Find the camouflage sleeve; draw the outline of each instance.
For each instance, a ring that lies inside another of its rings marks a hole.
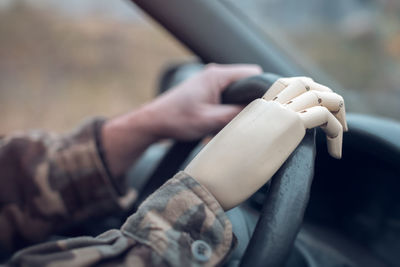
[[[72,133],[62,136],[57,136],[37,131],[16,134],[0,139],[0,250],[11,252],[22,247],[42,240],[51,233],[67,224],[75,222],[119,208],[133,200],[133,192],[122,196],[122,192],[118,192],[114,179],[108,174],[100,156],[97,134],[104,120],[100,119],[94,119],[85,123]]]
[[[221,264],[235,244],[232,233],[232,227],[224,212],[213,196],[202,186],[192,178],[182,171],[155,192],[141,205],[136,213],[129,217],[120,230],[111,230],[96,237],[81,237],[60,241],[56,241],[43,244],[20,251],[10,260],[9,265],[14,266],[86,266],[90,265],[103,266],[213,266]]]

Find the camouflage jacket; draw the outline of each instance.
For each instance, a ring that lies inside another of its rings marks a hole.
[[[122,193],[117,189],[122,187],[121,182],[110,175],[103,159],[98,134],[103,121],[98,119],[87,122],[69,135],[57,136],[40,132],[21,133],[0,139],[0,249],[12,251],[43,240],[55,231],[68,224],[81,221],[100,214],[129,206],[134,200],[135,192],[131,191]],[[207,190],[184,172],[180,172],[149,197],[139,208],[137,212],[129,217],[121,228],[108,231],[96,237],[79,237],[58,241],[49,242],[22,249],[16,253],[7,264],[11,266],[86,266],[90,265],[111,266],[213,266],[221,263],[233,246],[232,226],[219,204]]]

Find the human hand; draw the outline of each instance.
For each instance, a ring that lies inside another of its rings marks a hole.
[[[117,177],[124,173],[148,146],[162,138],[170,138],[184,140],[190,140],[202,137],[208,134],[218,131],[240,112],[243,107],[234,105],[220,105],[220,95],[224,88],[232,82],[250,76],[256,75],[262,72],[261,68],[255,65],[222,65],[210,64],[201,72],[160,96],[151,102],[138,109],[107,121],[102,128],[102,142],[106,156],[106,161],[112,174]]]
[[[274,83],[262,99],[257,99],[251,103],[207,144],[186,168],[185,172],[197,180],[211,192],[225,210],[232,208],[246,199],[268,181],[299,144],[304,136],[307,129],[320,126],[326,133],[328,144],[328,152],[335,158],[341,158],[342,139],[343,129],[347,130],[343,97],[332,92],[328,87],[321,85],[306,77],[296,77],[294,78],[283,78]]]
[[[243,109],[243,106],[235,105],[224,105],[220,103],[222,92],[229,84],[237,80],[262,73],[262,69],[256,65],[226,65],[208,64],[204,70],[193,77],[183,82],[165,93],[150,103],[147,107],[152,113],[154,130],[159,134],[161,138],[171,138],[181,140],[191,140],[202,137],[208,134],[217,132],[223,127]]]

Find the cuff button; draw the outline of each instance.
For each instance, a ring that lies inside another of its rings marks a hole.
[[[208,261],[211,257],[212,253],[212,249],[211,248],[205,241],[201,240],[197,240],[193,242],[191,246],[191,251],[194,258],[200,262],[204,262]]]

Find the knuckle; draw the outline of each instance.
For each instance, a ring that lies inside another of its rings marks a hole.
[[[324,85],[321,86],[327,90],[327,91],[332,92],[334,91],[329,87]]]
[[[311,83],[315,81],[310,77],[306,76],[305,76],[301,76],[297,77],[300,79],[305,83]]]
[[[323,98],[325,97],[323,93],[322,95],[320,92],[312,90],[305,92],[304,95],[311,95],[316,97],[317,98]]]
[[[330,113],[328,109],[324,106],[316,106],[315,108],[320,112],[324,114],[325,116],[329,115],[327,114]]]
[[[289,82],[288,81],[289,78],[280,78],[274,83],[279,83],[284,85],[287,86]]]
[[[344,99],[340,94],[334,93],[341,101],[344,101]]]
[[[344,104],[344,99],[341,95],[336,93],[332,91],[333,92],[327,92],[324,94],[329,95],[330,95],[334,97],[335,97],[335,99],[339,102],[343,102]]]
[[[309,87],[308,88],[312,85],[312,82],[305,79],[303,78],[305,77],[295,77],[295,80],[294,78],[293,82],[297,82],[305,87]]]

